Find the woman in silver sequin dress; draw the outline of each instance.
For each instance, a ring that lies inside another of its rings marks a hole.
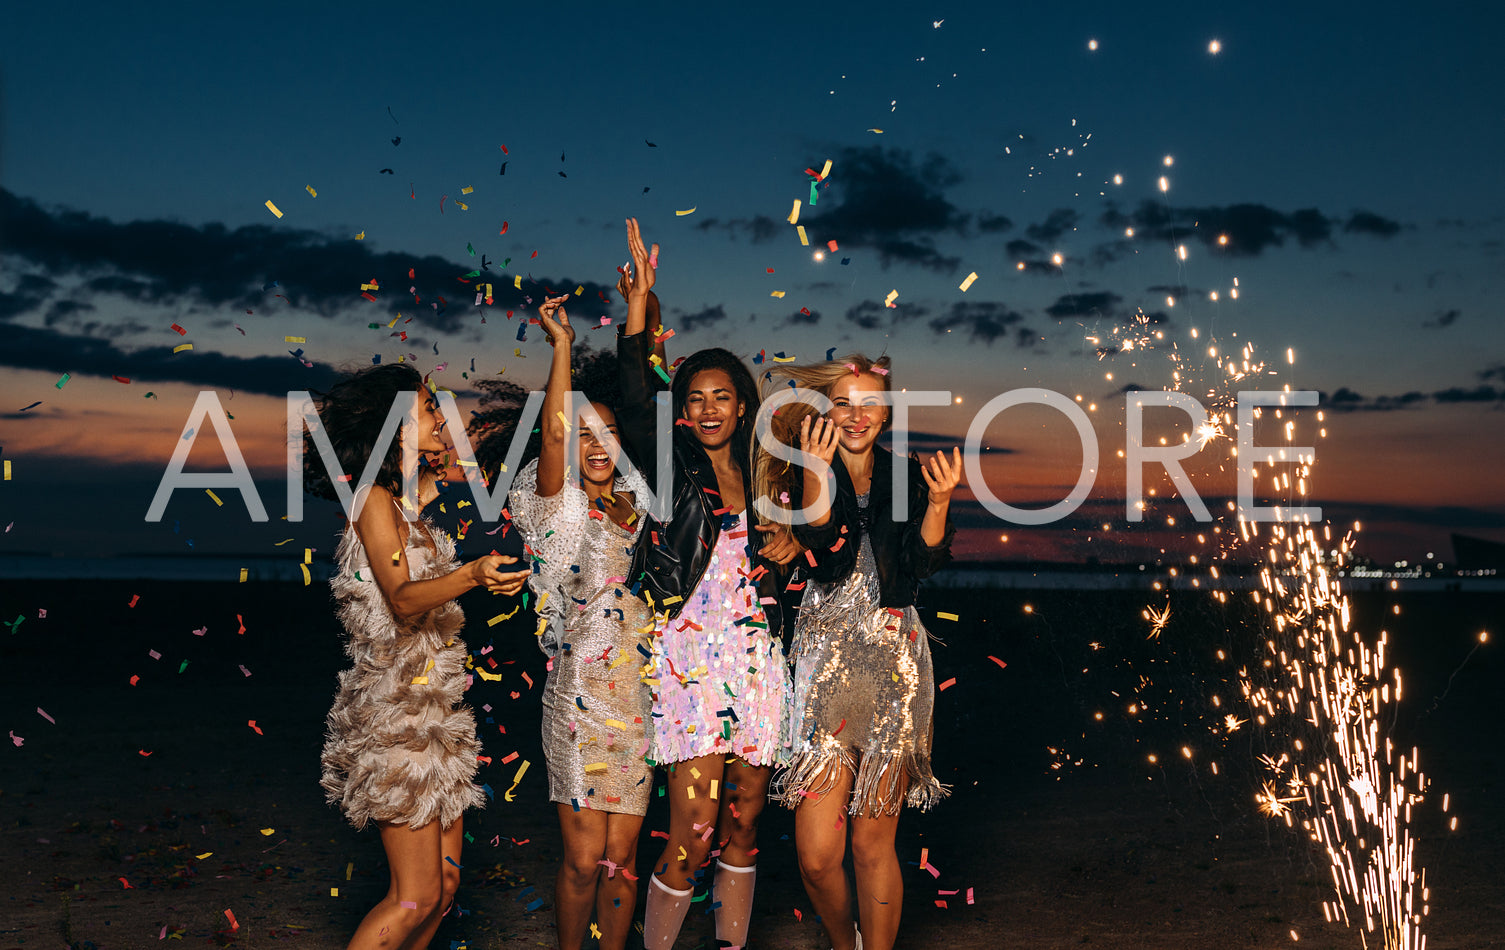
[[[830,480],[813,468],[787,470],[794,476],[780,491],[771,459],[760,460],[760,495],[810,504],[793,528],[796,538],[809,549],[802,564],[806,587],[794,635],[794,757],[776,783],[782,803],[796,810],[796,845],[804,884],[835,950],[891,948],[899,925],[903,885],[894,843],[899,812],[905,803],[926,810],[948,792],[934,777],[930,764],[934,686],[928,634],[914,605],[919,583],[950,559],[949,502],[962,473],[960,455],[938,453],[926,463],[894,457],[874,443],[887,425],[888,360],[852,356],[820,364],[776,368],[765,377],[765,393],[783,389],[790,381],[831,401],[824,419],[799,402],[782,408],[778,417],[785,438],[830,465]],[[849,825],[861,919],[860,931],[853,926],[843,862]],[[894,510],[895,464],[905,466],[907,489],[899,515]]]
[[[521,590],[530,572],[502,569],[517,559],[494,554],[460,566],[451,539],[417,514],[439,495],[433,468],[418,468],[418,455],[447,451],[441,434],[444,420],[416,370],[401,364],[372,367],[338,383],[320,400],[319,418],[344,472],[361,472],[372,454],[383,460],[374,485],[340,497],[338,477],[313,461],[320,453],[305,453],[306,483],[313,494],[361,506],[346,525],[337,552],[338,572],[331,581],[352,667],[339,675],[339,690],[327,718],[321,785],[357,829],[376,822],[390,867],[390,891],[362,920],[348,946],[427,946],[459,885],[464,810],[484,803],[482,788],[474,783],[479,748],[472,711],[464,705],[466,647],[459,636],[465,618],[455,599],[476,585],[511,595]],[[390,407],[401,397],[413,403],[400,439],[385,445],[379,442]],[[416,476],[416,499],[403,496],[404,466],[411,481]]]
[[[622,950],[630,931],[637,893],[635,866],[638,838],[652,788],[652,767],[646,762],[651,724],[649,693],[641,678],[652,617],[647,605],[625,587],[647,487],[639,475],[618,476],[616,446],[608,448],[583,419],[577,438],[571,440],[565,395],[571,388],[571,349],[575,335],[563,306],[568,295],[545,300],[538,313],[554,352],[540,423],[543,445],[539,457],[521,470],[509,495],[511,511],[536,568],[531,584],[538,599],[540,645],[551,658],[543,695],[543,738],[551,800],[556,803],[565,853],[556,877],[555,906],[558,946],[574,950],[584,944],[594,907],[604,950]],[[614,410],[596,401],[593,407],[605,432],[619,439]],[[576,447],[570,462],[565,459],[572,442]]]

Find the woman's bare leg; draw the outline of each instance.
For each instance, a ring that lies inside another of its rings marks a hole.
[[[606,852],[608,813],[587,809],[576,811],[572,805],[557,803],[557,808],[563,841],[563,856],[556,877],[555,900],[556,934],[560,950],[579,950],[583,945],[589,926],[601,870],[600,860]]]
[[[652,872],[668,887],[679,890],[692,887],[695,873],[705,863],[716,835],[715,826],[719,813],[722,780],[726,755],[712,754],[673,764],[668,770],[667,791],[670,801],[670,824],[668,841]],[[717,798],[711,798],[711,782],[717,784]]]
[[[852,845],[859,913],[864,950],[892,950],[902,913],[903,885],[902,873],[896,852],[895,839],[899,816],[895,815],[852,818]],[[900,775],[896,794],[901,809],[907,787],[907,775]]]
[[[731,756],[726,758],[716,839],[722,844],[714,880],[713,896],[718,905],[715,911],[715,928],[717,940],[731,947],[745,947],[750,922],[756,877],[757,831],[759,817],[766,804],[771,768],[752,765],[740,757]]]
[[[607,818],[604,858],[614,866],[601,869],[596,897],[596,916],[601,932],[600,945],[603,950],[623,950],[631,931],[635,910],[637,887],[635,862],[639,835],[643,820],[642,816],[612,812]]]
[[[853,773],[840,763],[833,763],[825,777],[811,784],[820,787],[829,781],[831,786],[824,794],[807,796],[795,808],[795,833],[799,868],[806,889],[834,950],[851,950],[855,943],[849,888],[844,866],[846,839],[850,820],[847,814],[854,778]]]
[[[413,830],[406,825],[379,823],[379,830],[391,873],[389,892],[363,919],[348,945],[351,950],[374,950],[378,948],[400,948],[432,918],[441,912],[443,884],[440,868],[441,832],[438,821]]]
[[[441,878],[440,902],[428,920],[413,933],[403,945],[404,950],[422,950],[428,946],[442,919],[452,904],[460,882],[461,849],[463,844],[463,819],[457,819],[450,828],[440,831],[439,852],[436,856]]]

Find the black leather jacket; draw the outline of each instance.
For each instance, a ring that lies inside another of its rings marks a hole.
[[[703,577],[723,525],[723,517],[712,513],[725,506],[719,501],[718,484],[710,458],[693,434],[676,424],[673,428],[673,502],[669,520],[663,523],[646,514],[641,538],[634,550],[629,586],[639,585],[652,596],[654,607],[677,617]],[[620,334],[617,340],[623,402],[616,415],[620,430],[642,459],[642,471],[650,485],[657,485],[657,421],[655,397],[666,389],[649,363],[650,341],[647,331],[632,335]],[[747,553],[758,581],[758,597],[772,636],[779,636],[784,622],[781,600],[784,585],[773,566],[758,560],[763,535],[752,528],[759,521],[750,504],[747,510]],[[753,497],[750,471],[743,471],[744,497],[750,502]]]
[[[926,544],[920,532],[928,501],[928,491],[918,460],[909,459],[907,520],[894,521],[892,510],[894,457],[888,450],[875,446],[868,509],[871,519],[870,540],[879,581],[881,607],[904,608],[915,604],[921,580],[934,574],[951,559],[950,546],[956,529],[949,516],[942,542],[934,548]],[[801,525],[794,528],[795,537],[810,550],[814,563],[804,556],[799,562],[805,575],[826,583],[844,579],[854,568],[860,547],[862,529],[854,486],[839,456],[831,463],[836,482],[831,516],[823,526]]]

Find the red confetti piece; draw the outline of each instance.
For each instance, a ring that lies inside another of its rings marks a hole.
[[[240,926],[236,920],[235,916],[230,909],[224,910],[224,914],[227,918],[231,926],[232,931],[238,930]]]
[[[502,764],[509,764],[514,761],[519,757],[519,753],[517,751],[513,751],[500,760]]]
[[[178,333],[180,335],[186,336],[186,330],[179,325],[175,323],[171,324],[171,329]]]
[[[128,607],[134,608],[140,600],[139,595],[132,595],[131,599],[128,605]]]
[[[138,685],[140,679],[139,675],[132,675],[130,679],[130,685],[134,686]]]
[[[120,376],[116,375],[112,375],[112,379],[120,383],[125,384],[130,384],[131,382],[130,378]]]
[[[248,726],[252,729],[259,735],[264,735],[263,731],[257,724],[256,720],[248,720]]]
[[[120,877],[116,879],[121,882],[123,886],[123,889],[134,889],[133,885],[131,885],[125,877]]]
[[[956,683],[956,678],[952,677],[938,685],[938,690],[944,691]]]
[[[987,658],[997,664],[1001,668],[1006,668],[1007,665],[1006,662],[1000,659],[995,656],[989,655]]]

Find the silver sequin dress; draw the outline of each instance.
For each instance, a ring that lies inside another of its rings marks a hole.
[[[417,829],[435,820],[448,829],[467,808],[484,805],[484,791],[473,782],[480,748],[472,711],[460,702],[467,684],[465,643],[459,637],[465,619],[459,605],[452,600],[411,620],[399,620],[371,575],[365,548],[352,524],[346,526],[336,552],[338,571],[330,581],[353,667],[339,674],[339,690],[327,718],[321,782],[330,803],[338,803],[349,821],[359,830],[371,821],[405,824]],[[404,549],[411,580],[442,577],[458,567],[452,540],[426,520],[409,524]]]
[[[650,709],[648,688],[641,681],[653,619],[645,603],[624,587],[631,568],[631,547],[642,524],[641,517],[627,530],[603,517],[592,517],[587,495],[569,479],[560,492],[546,498],[536,495],[536,460],[520,471],[509,497],[511,510],[537,571],[529,583],[541,603],[540,647],[551,657],[543,694],[542,734],[551,801],[608,812],[645,815],[652,786],[652,768],[647,763]],[[646,497],[646,484],[619,478],[613,491],[632,492],[635,500]]]
[[[915,608],[880,608],[880,591],[868,531],[863,530],[856,566],[844,580],[831,583],[808,582],[794,632],[794,757],[775,784],[778,799],[792,809],[806,796],[828,792],[838,764],[856,774],[849,811],[853,816],[896,815],[905,802],[926,811],[949,791],[932,774],[930,759],[933,728],[934,679],[927,633]],[[900,776],[908,777],[907,794],[901,799],[897,793]],[[868,495],[858,495],[858,503],[866,517]]]

